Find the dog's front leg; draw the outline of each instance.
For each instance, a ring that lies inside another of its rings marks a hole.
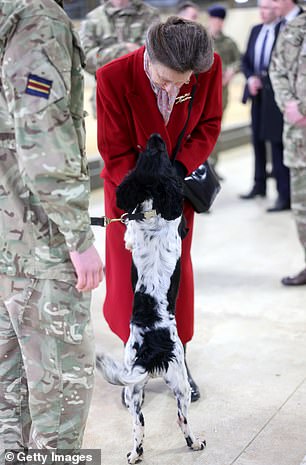
[[[142,460],[143,450],[144,428],[144,418],[141,409],[143,398],[143,392],[144,386],[134,385],[132,386],[127,386],[125,389],[125,400],[130,412],[133,417],[133,447],[132,451],[127,454],[128,462],[130,464],[134,464],[139,462]]]

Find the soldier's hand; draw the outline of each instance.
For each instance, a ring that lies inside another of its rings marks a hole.
[[[299,101],[294,100],[290,100],[285,104],[285,108],[284,115],[286,120],[290,123],[295,125],[299,125],[299,121],[303,119],[304,116],[300,113],[298,106]]]
[[[252,96],[256,96],[257,95],[259,90],[262,88],[262,84],[261,79],[257,76],[252,76],[248,78],[248,85],[249,91]]]
[[[79,292],[83,292],[92,290],[98,287],[103,278],[103,265],[100,257],[95,247],[92,245],[85,251],[81,253],[76,251],[70,252],[70,256],[71,260],[76,272],[77,278],[76,288]]]

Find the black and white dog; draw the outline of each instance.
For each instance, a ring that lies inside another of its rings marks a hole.
[[[178,336],[175,317],[175,306],[180,277],[181,231],[183,200],[183,187],[181,179],[177,176],[168,157],[164,140],[157,134],[153,134],[149,140],[145,151],[140,154],[135,169],[126,177],[117,190],[117,203],[120,208],[142,218],[128,221],[125,236],[126,247],[132,251],[132,281],[134,292],[133,310],[130,327],[130,336],[125,348],[125,359],[123,364],[115,361],[106,355],[97,355],[97,367],[109,383],[125,386],[125,401],[133,417],[133,428],[134,440],[133,449],[128,455],[128,463],[133,464],[141,460],[143,452],[144,420],[141,408],[144,388],[150,377],[161,376],[173,392],[177,400],[178,414],[178,421],[188,446],[194,450],[203,450],[206,444],[194,436],[188,424],[187,413],[190,400],[190,387],[185,366],[183,346]]]

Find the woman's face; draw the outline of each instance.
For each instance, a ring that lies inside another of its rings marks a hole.
[[[149,62],[149,66],[151,78],[154,83],[155,84],[168,92],[174,85],[179,88],[188,83],[192,74],[192,71],[188,71],[183,73],[182,72],[178,72],[160,63],[156,62],[155,63]]]

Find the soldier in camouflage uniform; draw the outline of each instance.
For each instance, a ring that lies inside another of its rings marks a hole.
[[[292,207],[296,222],[299,238],[303,248],[306,261],[306,84],[306,13],[298,16],[287,24],[279,36],[273,53],[269,71],[274,90],[276,100],[281,110],[284,114],[284,160],[290,171]],[[295,276],[282,278],[282,284],[287,285],[306,285],[306,268]]]
[[[141,0],[107,0],[106,2],[102,1],[100,6],[91,11],[81,25],[80,35],[86,58],[86,70],[94,76],[97,69],[112,60],[135,50],[140,46],[144,44],[147,30],[152,23],[159,20],[159,14],[157,10]],[[92,98],[93,115],[96,116],[96,105],[95,88],[94,86]]]
[[[102,264],[94,246],[88,213],[89,179],[84,150],[83,92],[82,66],[84,62],[78,39],[67,16],[56,0],[0,0],[0,279],[0,461],[4,464],[3,453],[5,449],[31,448],[38,449],[79,449],[81,445],[93,386],[94,356],[90,318],[91,289],[97,287],[102,277]]]
[[[208,29],[214,40],[214,50],[220,55],[222,62],[222,68],[223,72],[222,77],[222,104],[223,114],[228,104],[229,96],[229,85],[235,74],[240,71],[240,67],[241,57],[240,52],[236,43],[233,39],[223,33],[224,22],[226,15],[226,9],[220,5],[212,5],[207,11],[209,16],[208,21]],[[208,160],[216,167],[218,160],[218,151],[216,147]]]

